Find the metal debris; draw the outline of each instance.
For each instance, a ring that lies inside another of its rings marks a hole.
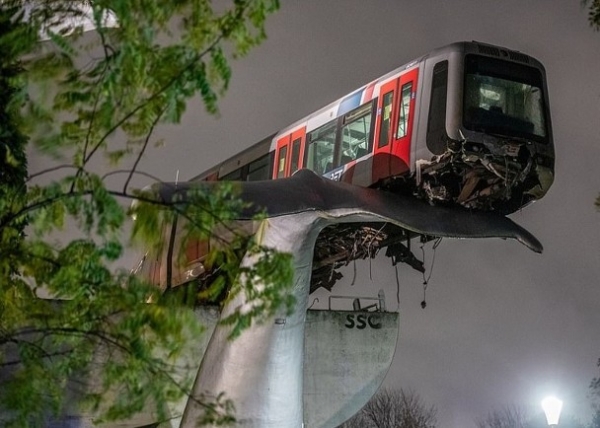
[[[322,286],[330,292],[336,282],[344,276],[337,270],[353,261],[359,259],[374,258],[382,248],[388,248],[385,256],[392,257],[393,264],[400,263],[405,263],[419,271],[424,272],[423,263],[414,256],[410,250],[404,243],[415,237],[407,231],[401,228],[388,223],[348,223],[329,226],[322,231],[317,240],[314,252],[310,294]]]
[[[484,210],[494,210],[504,214],[513,212],[535,198],[540,189],[548,188],[552,180],[547,179],[550,170],[538,162],[541,157],[536,157],[532,147],[527,141],[508,140],[498,143],[475,143],[464,141],[449,142],[446,152],[433,158],[429,161],[421,160],[416,163],[415,184],[414,193],[433,204],[438,203],[457,204],[469,209]]]

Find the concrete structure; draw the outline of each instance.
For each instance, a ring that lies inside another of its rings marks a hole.
[[[329,224],[340,222],[362,222],[370,220],[365,211],[354,209],[311,211],[266,219],[262,244],[293,255],[295,272],[293,292],[297,302],[291,316],[281,315],[269,323],[252,326],[234,341],[228,339],[230,327],[217,324],[206,350],[194,386],[193,395],[216,395],[222,391],[235,403],[237,423],[239,427],[268,428],[335,427],[358,411],[377,390],[391,364],[397,335],[397,314],[390,316],[360,312],[362,318],[352,319],[354,313],[312,313],[307,318],[307,307],[314,245],[320,231]],[[194,400],[189,400],[183,416],[182,427],[193,426],[195,421],[202,416],[205,409]],[[224,306],[221,317],[226,317],[238,308],[249,304],[239,295]],[[248,257],[241,263],[252,263],[252,258]],[[371,321],[370,329],[361,333]],[[377,350],[383,340],[383,351]]]
[[[365,397],[370,398],[378,390],[392,362],[396,348],[399,326],[399,314],[387,312],[347,311],[316,311],[310,310],[306,312],[304,357],[303,398],[305,427],[336,427],[354,415],[365,403]]]

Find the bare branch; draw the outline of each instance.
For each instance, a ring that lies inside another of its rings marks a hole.
[[[42,170],[35,173],[29,175],[26,181],[28,182],[35,178],[45,174],[49,173],[63,169],[78,169],[75,165],[69,164],[62,164],[57,166]]]
[[[166,110],[165,106],[157,115],[153,122],[149,131],[146,136],[144,143],[135,161],[131,171],[123,187],[123,192],[126,192],[131,179],[136,170],[139,163],[141,159],[144,154],[154,130]]]

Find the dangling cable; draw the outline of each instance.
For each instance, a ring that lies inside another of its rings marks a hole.
[[[395,269],[395,273],[397,289],[396,297],[397,299],[397,311],[401,310],[400,309],[400,285],[398,271],[398,264],[396,264],[394,265]]]
[[[355,284],[356,276],[357,276],[356,259],[354,259],[353,262],[353,278],[351,284],[351,286],[354,286]]]
[[[426,298],[426,290],[428,286],[428,284],[424,283],[423,288],[423,299],[421,303],[421,308],[424,309],[425,309],[427,305]]]
[[[374,255],[371,254],[371,248],[374,241],[381,233],[387,224],[388,223],[383,223],[383,224],[376,234],[374,234],[369,243],[367,248],[368,250],[367,255],[368,253],[369,259],[369,277],[371,281],[373,280],[372,275],[372,262]],[[375,253],[375,256],[379,250],[379,247]]]
[[[435,241],[432,247],[433,253],[432,260],[427,278],[425,276],[425,270],[423,273],[423,300],[421,303],[422,310],[427,306],[426,297],[426,292],[430,278],[431,278],[432,273],[435,262],[436,249],[440,244],[442,240],[442,237],[438,237]],[[424,249],[425,243],[421,244],[421,248],[423,263],[425,263],[425,253]]]

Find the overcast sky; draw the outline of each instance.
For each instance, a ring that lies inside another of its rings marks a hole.
[[[547,197],[511,217],[536,235],[546,247],[541,256],[516,243],[498,240],[476,241],[445,241],[439,246],[427,295],[428,308],[421,310],[422,276],[404,265],[400,269],[401,328],[395,360],[385,385],[412,389],[438,408],[439,427],[470,427],[474,418],[483,415],[493,407],[513,403],[536,406],[546,393],[557,393],[565,402],[564,410],[587,420],[591,414],[586,395],[590,379],[598,373],[595,364],[600,354],[600,215],[592,205],[600,189],[599,146],[600,98],[600,33],[594,33],[588,26],[580,0],[421,0],[417,1],[383,0],[283,0],[281,10],[268,21],[268,40],[247,57],[235,62],[230,90],[221,104],[220,119],[208,118],[199,103],[191,104],[181,127],[162,128],[167,146],[152,153],[142,168],[171,182],[179,169],[181,179],[187,179],[373,79],[433,49],[455,41],[476,40],[504,46],[530,54],[546,65],[556,149],[556,180]],[[369,264],[362,264],[355,287],[376,294],[381,287],[395,303],[396,281],[391,263],[383,257],[372,263],[373,280],[368,279]],[[432,259],[428,250],[426,264]]]

